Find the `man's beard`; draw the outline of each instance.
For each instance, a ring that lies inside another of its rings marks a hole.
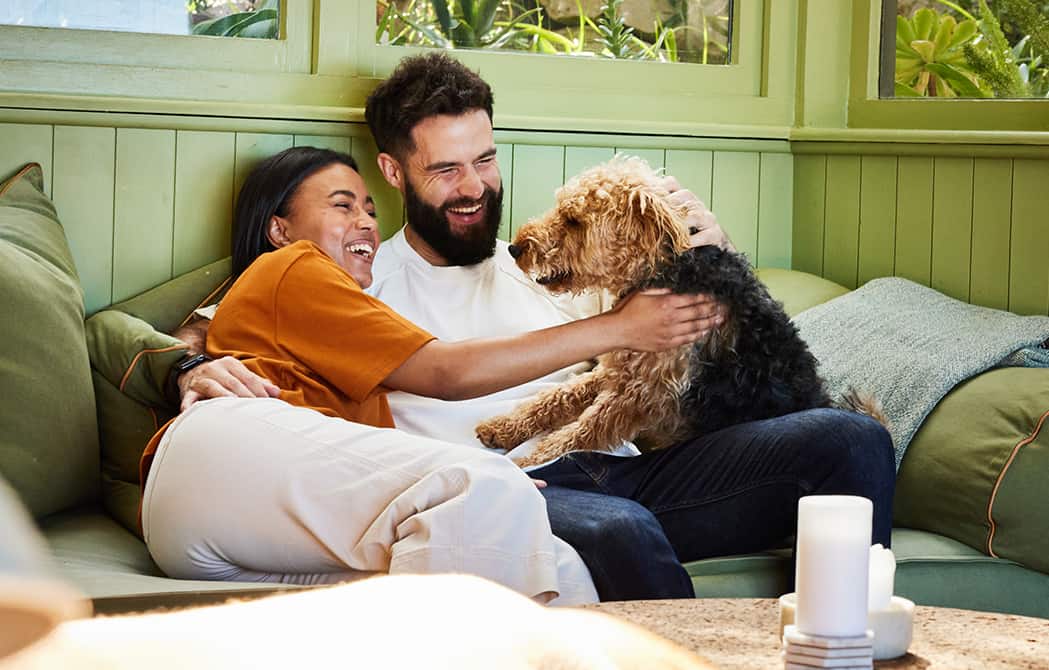
[[[460,235],[455,234],[447,217],[447,209],[473,205],[477,202],[466,198],[447,202],[438,207],[432,206],[422,200],[406,179],[405,188],[405,203],[408,223],[416,234],[450,265],[457,266],[473,265],[493,256],[500,224],[503,190],[495,191],[486,185],[482,198],[485,217],[482,221],[469,227]]]

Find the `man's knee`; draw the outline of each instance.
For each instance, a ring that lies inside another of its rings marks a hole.
[[[822,462],[835,471],[846,480],[853,480],[859,487],[873,491],[889,487],[890,491],[895,478],[895,458],[891,436],[884,426],[868,416],[849,411],[834,409],[818,409],[807,413],[808,434],[797,436],[803,440],[808,461]]]
[[[662,544],[667,542],[662,526],[650,510],[639,503],[625,498],[607,496],[607,500],[599,506],[581,510],[578,522],[579,541],[592,548],[615,555],[625,550],[635,550],[653,547],[657,543]]]

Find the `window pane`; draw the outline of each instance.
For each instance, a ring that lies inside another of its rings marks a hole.
[[[376,0],[376,43],[391,45],[512,50],[586,58],[607,58],[714,64],[728,64],[731,59],[733,0]]]
[[[182,35],[198,34],[230,37],[277,38],[279,33],[279,0],[3,0],[0,4],[0,24]]]
[[[1049,0],[884,0],[880,97],[999,98],[1049,98]]]

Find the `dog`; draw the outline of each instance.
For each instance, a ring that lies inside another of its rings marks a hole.
[[[482,422],[475,428],[479,440],[489,448],[511,449],[534,436],[545,433],[529,456],[517,461],[523,467],[543,463],[573,450],[611,450],[626,441],[635,441],[644,450],[658,449],[737,424],[819,407],[846,406],[886,422],[874,400],[851,391],[841,403],[832,402],[817,371],[817,362],[780,304],[773,300],[742,254],[712,246],[691,248],[684,222],[687,212],[672,205],[658,175],[641,159],[618,156],[611,161],[581,173],[557,191],[555,208],[521,228],[509,249],[519,268],[552,293],[606,291],[619,299],[636,290],[669,287],[674,293],[707,293],[729,308],[725,324],[694,344],[657,354],[622,350],[601,355],[595,369],[539,396],[509,414]]]

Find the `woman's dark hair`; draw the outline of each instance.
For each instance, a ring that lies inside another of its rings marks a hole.
[[[422,55],[403,58],[390,77],[376,87],[367,100],[365,116],[379,151],[390,154],[400,162],[415,148],[411,136],[412,129],[423,120],[436,115],[458,116],[474,110],[484,110],[491,121],[493,114],[493,95],[490,87],[479,75],[442,51],[435,51]]]
[[[232,272],[235,279],[259,256],[275,249],[266,235],[272,216],[286,216],[290,200],[302,182],[311,175],[332,164],[343,164],[358,172],[358,165],[352,157],[340,152],[312,147],[293,147],[285,150],[262,161],[249,174],[238,195],[232,225]]]

